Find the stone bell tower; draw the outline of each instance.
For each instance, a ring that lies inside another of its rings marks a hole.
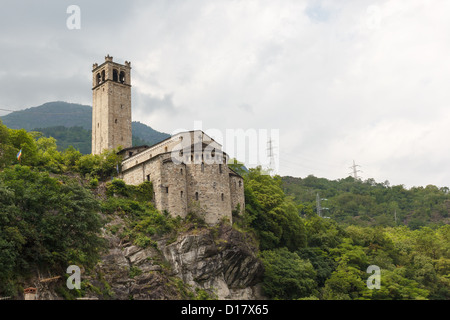
[[[126,148],[132,146],[131,110],[131,83],[130,79],[131,69],[131,63],[126,60],[124,66],[113,61],[113,57],[106,55],[105,62],[100,65],[95,63],[92,70],[93,78],[93,89],[92,138],[92,154],[99,154],[106,149],[113,149],[119,146]]]

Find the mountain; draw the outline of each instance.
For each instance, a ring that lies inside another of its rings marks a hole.
[[[58,147],[62,150],[71,145],[78,149],[81,153],[87,154],[91,152],[92,107],[87,105],[57,101],[55,102],[49,102],[39,106],[13,112],[1,118],[3,124],[12,129],[24,129],[28,131],[37,131],[42,132],[46,137],[51,136],[57,139]],[[133,145],[153,145],[171,136],[166,133],[159,132],[144,124],[139,122],[132,122]]]
[[[18,111],[13,112],[1,118],[4,125],[12,129],[23,129],[30,131],[36,128],[44,128],[56,126],[72,127],[77,126],[84,128],[86,130],[91,130],[92,116],[92,109],[90,106],[59,101],[55,102],[49,102],[37,107],[33,107]]]

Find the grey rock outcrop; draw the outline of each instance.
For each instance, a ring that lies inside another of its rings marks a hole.
[[[263,299],[259,285],[263,272],[262,264],[256,255],[256,249],[244,235],[225,223],[212,228],[205,228],[193,229],[180,234],[174,239],[159,239],[156,247],[141,248],[129,243],[122,243],[118,236],[110,234],[104,234],[110,245],[108,251],[102,258],[97,268],[97,273],[102,275],[103,283],[97,279],[91,279],[92,285],[104,288],[104,283],[108,283],[110,295],[108,298],[119,299],[190,299],[187,291],[195,293],[196,289],[201,289],[220,299]],[[109,224],[121,224],[120,219]]]
[[[175,242],[167,245],[164,241],[159,244],[165,258],[171,265],[176,275],[182,278],[184,282],[195,288],[199,288],[207,290],[214,290],[219,299],[262,299],[257,283],[260,282],[263,271],[262,265],[255,255],[255,249],[244,239],[243,235],[228,225],[220,225],[216,235],[210,229],[204,229],[197,233],[190,233],[178,236]]]

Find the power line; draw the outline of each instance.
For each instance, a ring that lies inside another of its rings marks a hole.
[[[302,159],[312,163],[317,164],[324,166],[330,167],[331,166],[338,168],[342,168],[342,163],[333,162],[327,161],[323,161],[323,159],[319,158],[311,158],[301,154],[292,154],[282,151],[281,152],[281,153],[290,158],[302,158]]]

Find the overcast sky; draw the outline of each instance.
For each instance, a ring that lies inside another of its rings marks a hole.
[[[378,182],[389,180],[392,184],[450,186],[450,149],[447,143],[450,133],[450,1],[441,0],[390,0],[382,1],[346,0],[312,1],[291,0],[275,1],[228,0],[94,1],[16,1],[0,0],[0,108],[18,110],[57,100],[92,105],[91,74],[93,62],[102,63],[107,53],[117,62],[131,61],[133,120],[145,123],[157,130],[170,133],[180,129],[194,129],[194,121],[202,121],[202,129],[228,130],[279,130],[279,143],[274,143],[274,152],[279,161],[279,174],[304,177],[310,174],[331,179],[347,178],[354,159],[363,179],[373,178]],[[77,4],[81,11],[81,30],[67,29],[67,6]]]

